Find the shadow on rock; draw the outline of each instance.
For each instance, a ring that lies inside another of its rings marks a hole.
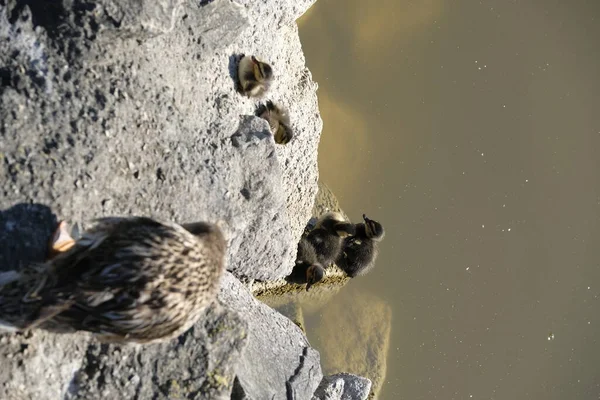
[[[48,2],[44,0],[19,0],[14,3],[14,8],[10,9],[9,21],[12,25],[20,18],[24,21],[31,17],[33,25],[43,27],[48,33],[50,37],[54,37],[58,36],[59,28],[65,26],[68,18],[68,13],[61,2]],[[26,6],[30,10],[25,10]]]
[[[239,86],[240,84],[238,76],[238,65],[240,60],[242,56],[241,54],[234,54],[230,56],[229,55],[229,59],[228,68],[229,74],[234,84],[234,89],[239,92]]]
[[[49,207],[41,204],[35,204],[21,203],[0,212],[0,245],[0,270],[5,271],[16,269],[21,265],[33,262],[40,262],[45,259],[49,239],[57,224],[57,219]]]
[[[251,144],[256,142],[256,139],[260,140],[264,140],[272,136],[267,124],[260,118],[253,116],[242,116],[240,119],[240,126],[244,127],[250,125],[254,120],[262,128],[252,130],[244,129],[238,130],[231,138],[232,145],[237,148],[244,148]]]

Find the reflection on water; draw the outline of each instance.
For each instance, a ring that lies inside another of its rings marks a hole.
[[[355,291],[351,302],[345,297],[337,297],[333,301],[322,307],[318,317],[306,317],[316,327],[308,330],[308,336],[311,344],[320,350],[324,374],[334,374],[344,370],[362,376],[369,377],[372,381],[372,392],[378,393],[385,380],[387,354],[389,350],[390,333],[392,317],[389,305],[378,297]]]
[[[368,179],[366,172],[372,144],[369,140],[369,132],[366,120],[343,103],[328,96],[322,89],[318,94],[320,112],[329,117],[325,129],[329,130],[330,126],[343,133],[343,140],[331,138],[322,135],[319,147],[319,165],[325,164],[338,166],[331,169],[328,180],[339,184],[347,182],[347,177],[351,176],[358,182],[362,182]]]
[[[600,363],[599,338],[600,274],[600,188],[598,152],[600,141],[600,51],[600,2],[581,0],[566,2],[485,0],[365,1],[319,0],[300,22],[300,33],[309,66],[320,87],[319,98],[324,127],[319,156],[321,178],[334,190],[348,216],[357,221],[363,212],[384,224],[386,231],[377,267],[370,275],[352,280],[334,301],[352,305],[362,293],[375,293],[390,305],[393,318],[382,399],[598,399],[600,388],[595,367]],[[308,335],[323,335],[328,326],[323,308],[320,317],[307,318]]]

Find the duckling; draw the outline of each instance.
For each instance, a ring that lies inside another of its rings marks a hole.
[[[91,332],[104,342],[152,343],[172,339],[190,328],[200,316],[202,311],[215,299],[224,267],[225,241],[220,229],[215,225],[203,222],[181,225],[141,217],[101,219],[70,246],[62,246],[57,255],[47,262],[0,274],[0,331],[22,331],[38,327],[63,332],[79,330]],[[62,223],[55,235],[54,249],[68,238]]]
[[[288,282],[301,284],[306,282],[306,290],[308,291],[312,285],[322,280],[324,276],[324,267],[318,262],[315,250],[311,243],[305,238],[302,237],[298,245],[296,264],[291,274],[286,279]]]
[[[338,213],[331,212],[323,215],[319,218],[314,228],[306,235],[306,239],[312,244],[316,252],[318,262],[327,267],[334,263],[339,256],[342,250],[342,246],[344,238],[355,233],[355,228],[353,224],[346,221],[342,215]]]
[[[363,214],[364,223],[356,224],[356,231],[354,235],[344,239],[343,248],[342,252],[335,263],[350,277],[364,275],[370,271],[373,267],[378,254],[378,243],[384,238],[385,234],[383,226],[379,223],[368,218]]]
[[[247,96],[248,97],[260,97],[264,95],[269,88],[273,77],[272,67],[268,64],[257,59],[253,56],[246,56],[242,54],[238,66],[238,78],[239,82],[238,91]]]
[[[256,111],[256,116],[265,119],[269,124],[271,131],[273,134],[275,142],[279,144],[286,144],[290,142],[294,135],[290,125],[289,117],[287,111],[283,107],[275,105],[272,101],[268,101],[264,104],[261,104]]]

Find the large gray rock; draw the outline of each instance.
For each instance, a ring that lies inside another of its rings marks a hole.
[[[244,349],[236,367],[237,382],[232,399],[310,399],[322,378],[319,353],[311,347],[301,329],[290,320],[252,297],[248,289],[230,274],[226,274],[223,280],[222,288],[219,298],[224,304],[246,316],[248,321],[248,344]]]
[[[341,373],[336,375],[325,376],[316,391],[313,397],[313,400],[366,400],[369,395],[371,387],[371,381],[366,378],[350,374]]]
[[[321,127],[314,82],[305,66],[295,20],[314,0],[281,2],[183,1],[68,0],[49,2],[43,0],[9,1],[0,6],[0,241],[0,270],[19,268],[20,263],[43,260],[47,239],[59,218],[82,223],[107,215],[145,215],[178,222],[222,220],[229,243],[228,268],[238,276],[256,279],[275,279],[288,275],[294,263],[295,245],[309,216],[317,188],[317,148]],[[321,378],[318,354],[289,320],[253,300],[230,276],[223,297],[233,310],[214,305],[190,332],[169,343],[139,348],[100,345],[85,334],[58,335],[40,331],[0,338],[0,399],[164,398],[227,397],[233,386],[248,393],[275,393],[310,397]],[[257,103],[234,92],[235,56],[240,53],[255,54],[272,63],[277,77],[269,97],[289,108],[296,137],[286,147],[275,144],[265,121],[252,116]],[[268,366],[282,365],[252,383],[251,359],[261,354]],[[266,328],[277,331],[278,355],[258,332]],[[248,331],[249,350],[240,359],[241,368],[233,368]],[[248,313],[261,321],[249,320]]]
[[[66,399],[161,399],[190,398],[229,399],[235,376],[234,367],[247,337],[246,324],[236,312],[215,305],[210,308],[199,322],[176,340],[161,344],[142,346],[129,345],[123,346],[100,344],[92,342],[88,347],[81,366],[75,374],[68,387]]]
[[[229,399],[235,377],[234,368],[246,339],[246,322],[235,312],[214,304],[196,325],[177,339],[166,343],[146,346],[127,345],[123,346],[100,344],[84,333],[59,335],[39,330],[18,335],[3,335],[0,339],[0,359],[3,367],[0,371],[0,398],[8,400],[34,399],[38,400],[73,399],[81,400],[150,398],[159,399],[190,398]]]
[[[0,336],[0,362],[2,366],[0,370],[0,398],[4,400],[24,400],[28,399],[45,400],[62,399],[68,390],[69,385],[76,373],[81,367],[88,343],[86,335],[57,335],[42,331],[15,335],[6,335]]]
[[[237,275],[261,280],[281,278],[292,270],[296,243],[309,216],[317,187],[317,148],[321,126],[316,99],[316,86],[304,64],[297,28],[291,21],[312,2],[251,2],[244,6],[225,0],[208,3],[168,1],[59,1],[50,3],[42,1],[12,2],[0,9],[0,170],[0,209],[31,202],[47,205],[59,218],[84,222],[106,215],[146,215],[179,222],[223,219],[231,246],[228,268]],[[256,103],[239,95],[234,89],[235,56],[240,53],[255,54],[272,63],[276,76],[270,98],[288,107],[297,137],[286,146],[275,145],[266,123],[252,116]]]

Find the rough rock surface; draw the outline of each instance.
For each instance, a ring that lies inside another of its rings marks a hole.
[[[38,399],[43,400],[60,399],[64,397],[68,390],[69,385],[76,373],[81,367],[88,343],[88,338],[84,335],[57,335],[42,331],[15,335],[5,335],[0,337],[0,358],[2,365],[0,372],[0,398],[8,400]]]
[[[10,0],[0,2],[0,182],[0,271],[44,259],[47,239],[60,218],[86,225],[91,219],[111,215],[145,215],[178,222],[201,220],[220,221],[228,238],[228,269],[241,278],[269,280],[285,277],[292,269],[297,242],[311,213],[317,187],[317,148],[322,123],[318,113],[315,83],[305,65],[295,21],[315,0],[286,1],[174,0],[61,0]],[[225,306],[215,303],[192,329],[169,343],[143,346],[101,345],[87,334],[58,335],[42,331],[0,336],[0,399],[203,398],[311,398],[322,377],[319,356],[296,325],[254,298],[235,276],[226,273],[220,297]],[[288,108],[296,137],[287,146],[276,145],[265,121],[252,116],[258,103],[235,93],[235,63],[239,53],[254,54],[272,64],[276,77],[268,98]]]
[[[106,215],[147,215],[178,222],[224,219],[231,247],[228,268],[239,276],[263,280],[283,277],[291,270],[295,253],[294,245],[308,219],[317,189],[317,147],[321,125],[317,107],[316,88],[305,65],[294,19],[312,2],[248,2],[244,6],[227,0],[206,2],[86,0],[48,2],[42,1],[12,1],[0,8],[0,179],[2,183],[0,209],[31,202],[47,205],[59,218],[83,222]],[[269,98],[288,107],[297,137],[287,146],[275,145],[266,122],[252,116],[257,102],[244,98],[234,91],[235,54],[254,54],[271,62],[277,75]]]
[[[350,374],[341,373],[336,375],[325,376],[316,391],[313,397],[313,400],[366,400],[370,392],[371,386],[371,382],[369,379]]]
[[[237,313],[216,304],[210,308],[196,325],[177,339],[161,344],[140,346],[132,345],[118,346],[98,343],[85,333],[59,335],[39,330],[17,335],[3,335],[0,340],[0,357],[3,367],[0,372],[0,398],[10,400],[37,399],[118,399],[151,398],[156,399],[195,398],[201,394],[201,398],[228,399],[232,390],[235,375],[234,366],[246,341],[246,323]]]
[[[145,399],[150,398],[157,399],[192,398],[229,399],[235,377],[234,366],[246,341],[246,324],[239,314],[216,304],[208,309],[201,321],[177,339],[161,344],[141,346],[130,345],[122,346],[100,344],[94,341],[88,347],[81,366],[69,384],[65,399]]]
[[[290,320],[266,305],[253,298],[248,289],[230,274],[225,274],[219,299],[227,306],[238,311],[248,319],[248,342],[243,351],[236,367],[237,381],[232,399],[310,399],[322,378],[319,353],[311,347],[301,329]]]

